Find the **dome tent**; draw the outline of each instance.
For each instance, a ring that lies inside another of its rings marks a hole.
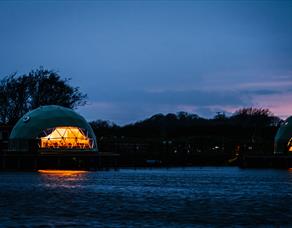
[[[292,155],[292,116],[285,121],[283,125],[279,128],[275,137],[275,144],[274,153],[277,154],[286,154],[291,152]]]
[[[75,144],[81,147],[78,142],[82,136],[82,140],[88,139],[88,143],[90,141],[90,146],[84,146],[84,149],[92,151],[97,151],[95,135],[91,127],[84,118],[71,109],[55,105],[50,105],[46,106],[42,106],[27,113],[17,122],[12,131],[10,137],[10,150],[25,151],[30,149],[32,142],[36,147],[40,147],[39,140],[46,140],[51,143],[54,138],[54,144],[49,144],[50,149],[58,150],[59,149],[77,149],[74,145],[70,144],[70,148],[66,140],[68,135],[74,135]],[[57,138],[49,137],[51,135],[57,135],[54,133],[59,133]],[[73,139],[71,136],[71,142]],[[40,145],[46,145],[45,143]],[[78,135],[75,134],[77,131]]]

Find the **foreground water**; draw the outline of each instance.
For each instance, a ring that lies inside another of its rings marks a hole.
[[[208,167],[204,168],[146,169],[131,170],[123,168],[119,171],[72,173],[0,173],[0,226],[14,226],[25,225],[30,227],[43,225],[50,226],[70,227],[74,226],[103,227],[114,227],[123,226],[128,227],[147,226],[188,227],[192,226],[219,225],[225,226],[232,225],[255,225],[288,226],[292,225],[292,172],[288,170],[260,170],[223,167]]]

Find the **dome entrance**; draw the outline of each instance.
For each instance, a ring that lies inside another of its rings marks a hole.
[[[64,149],[90,149],[94,148],[94,140],[88,136],[88,132],[84,129],[76,127],[70,126],[64,126],[60,127],[51,128],[44,130],[40,136],[39,148],[50,148],[59,149],[57,148]]]

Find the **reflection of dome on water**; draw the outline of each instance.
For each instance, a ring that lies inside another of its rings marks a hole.
[[[289,117],[279,129],[276,135],[275,140],[275,151],[273,151],[277,154],[284,154],[291,153],[292,156],[292,116],[290,117]]]
[[[78,150],[97,151],[95,135],[91,127],[84,118],[72,110],[64,107],[53,105],[43,106],[31,111],[26,114],[17,122],[12,131],[10,137],[10,149],[19,151],[28,150],[31,148],[32,144],[42,150]]]

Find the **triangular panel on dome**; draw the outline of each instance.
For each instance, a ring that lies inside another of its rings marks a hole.
[[[64,126],[66,127],[56,127],[52,132],[50,128],[48,131],[48,135],[40,137],[40,141],[39,146],[41,148],[55,148],[76,149],[92,149],[94,146],[94,141],[93,139],[89,137],[87,133],[85,135],[86,130],[78,128],[79,127]]]

